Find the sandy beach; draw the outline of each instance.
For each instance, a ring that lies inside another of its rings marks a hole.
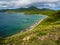
[[[27,30],[32,30],[38,25],[46,18],[49,16],[45,16],[47,17],[40,19],[42,20],[39,20],[34,24],[26,29]]]

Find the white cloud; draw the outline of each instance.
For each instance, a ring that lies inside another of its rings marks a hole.
[[[4,8],[8,7],[12,8],[10,7],[14,8],[12,7],[16,8],[14,7],[23,7],[27,5],[31,5],[37,3],[43,3],[38,5],[47,5],[54,8],[55,7],[58,5],[59,7],[60,4],[59,0],[0,0],[0,5],[3,5],[1,6],[0,7],[4,7]],[[56,2],[57,4],[55,4]],[[58,3],[58,2],[59,2],[59,3]]]
[[[58,1],[60,0],[38,0],[41,2],[53,2]]]

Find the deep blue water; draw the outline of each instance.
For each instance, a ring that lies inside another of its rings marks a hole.
[[[0,13],[0,36],[5,37],[10,36],[19,32],[23,30],[32,25],[39,20],[42,20],[40,19],[44,18],[44,16],[36,15],[25,15],[22,13]]]

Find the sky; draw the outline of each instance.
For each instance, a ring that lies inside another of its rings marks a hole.
[[[60,9],[60,0],[0,0],[0,9],[11,9],[20,8],[24,7],[25,8],[32,6],[34,6],[38,8],[45,8],[56,9],[54,10]]]

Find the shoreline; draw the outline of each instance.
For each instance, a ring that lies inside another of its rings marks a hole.
[[[30,30],[32,30],[37,26],[45,19],[49,16],[45,16],[47,17],[40,19],[42,20],[39,20],[34,24],[27,28],[25,31]]]
[[[8,38],[15,37],[21,34],[21,33],[25,33],[24,32],[32,30],[37,26],[45,19],[49,16],[45,16],[47,17],[40,19],[42,20],[39,20],[35,23],[32,25],[28,27],[24,30],[23,30],[18,33],[8,37],[5,38]]]

